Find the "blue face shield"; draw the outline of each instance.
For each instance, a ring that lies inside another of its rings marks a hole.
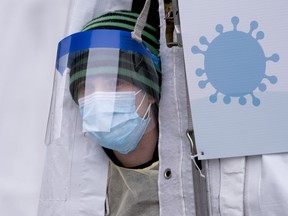
[[[134,94],[140,90],[146,93],[143,109],[149,113],[147,102],[147,98],[152,99],[156,104],[159,102],[160,88],[160,74],[159,59],[150,52],[148,48],[144,44],[132,39],[131,32],[120,30],[97,29],[78,33],[68,36],[59,42],[57,56],[55,82],[53,97],[53,112],[49,120],[54,125],[48,129],[46,138],[48,143],[59,138],[73,129],[72,122],[76,122],[72,115],[64,112],[63,108],[65,104],[71,107],[76,104],[80,104],[81,99],[87,101],[90,97],[94,100],[93,104],[104,109],[97,111],[102,117],[97,116],[101,118],[105,115],[106,122],[101,124],[101,130],[106,129],[103,131],[96,131],[103,134],[109,130],[114,131],[114,127],[120,122],[120,110],[124,108],[123,104],[127,102],[126,109],[129,103],[129,119],[133,119],[133,126],[126,126],[134,129],[134,125],[142,125],[141,128],[146,128],[149,121],[148,116],[137,118],[135,111],[139,104],[141,99]],[[83,102],[80,107],[83,119],[83,131],[96,132],[89,129],[87,122],[85,124],[87,113],[85,112],[93,106],[87,102]],[[94,127],[96,123],[91,123],[92,118],[89,117],[89,125]],[[64,132],[62,129],[68,125],[72,126]],[[137,133],[141,134],[142,129],[135,129]],[[133,110],[131,104],[136,99]],[[125,120],[127,122],[132,122],[132,120]],[[124,153],[129,150],[123,150]],[[110,113],[106,115],[106,111]],[[126,112],[125,119],[128,114]],[[127,149],[134,149],[130,147]]]

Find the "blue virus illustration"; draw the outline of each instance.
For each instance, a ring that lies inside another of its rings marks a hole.
[[[244,105],[247,103],[245,95],[251,95],[253,106],[260,106],[260,99],[256,97],[253,93],[257,88],[263,92],[267,89],[266,85],[263,80],[268,80],[271,84],[275,84],[277,81],[277,76],[269,76],[265,74],[266,70],[266,62],[271,61],[276,62],[280,59],[278,54],[274,54],[270,57],[266,57],[262,48],[258,41],[264,38],[264,33],[261,31],[257,32],[255,39],[252,35],[253,31],[258,28],[258,22],[253,20],[250,24],[250,29],[248,33],[236,30],[239,23],[239,18],[235,16],[230,20],[233,25],[233,30],[224,32],[223,25],[218,24],[215,29],[220,34],[209,43],[205,36],[200,37],[199,43],[208,47],[206,51],[200,50],[198,46],[193,46],[191,50],[193,54],[204,54],[204,69],[200,68],[196,69],[195,73],[199,77],[206,73],[207,80],[200,80],[198,84],[201,89],[204,89],[209,82],[215,89],[217,91],[209,97],[210,102],[215,103],[219,93],[224,94],[223,101],[226,105],[231,102],[231,97],[239,98],[239,104]]]

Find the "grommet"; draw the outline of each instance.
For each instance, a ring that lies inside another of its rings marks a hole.
[[[172,172],[170,168],[167,168],[164,172],[164,178],[166,179],[170,179],[172,176]]]

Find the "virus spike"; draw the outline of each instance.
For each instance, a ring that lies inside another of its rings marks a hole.
[[[235,17],[232,17],[231,22],[233,25],[234,29],[232,30],[236,31],[237,30],[237,26],[239,23],[239,18],[237,16],[233,16]]]
[[[256,40],[260,40],[264,38],[264,32],[260,31],[258,32],[257,32],[256,36]]]
[[[271,84],[276,84],[278,80],[276,76],[271,76],[265,75],[265,78],[268,79]]]
[[[231,97],[227,95],[225,97],[224,95],[223,102],[226,104],[230,104],[231,101]]]
[[[258,87],[258,89],[262,92],[264,92],[265,91],[267,87],[266,84],[262,83],[260,83]]]
[[[238,101],[240,105],[245,105],[247,101],[245,97],[243,96],[241,96]]]
[[[223,26],[224,25],[219,24],[218,25],[217,24],[215,28],[216,32],[219,32],[217,33],[222,34],[224,29]]]
[[[254,106],[259,106],[260,105],[260,101],[259,98],[256,97],[252,94],[254,93],[249,94],[252,96],[252,102]]]
[[[215,103],[217,102],[217,99],[218,91],[216,91],[215,94],[211,95],[209,98],[210,102]]]
[[[200,68],[196,69],[196,74],[199,78],[200,77],[205,73],[205,70]]]
[[[278,62],[280,58],[278,54],[274,54],[271,56],[266,58],[266,61],[269,61]]]
[[[199,42],[203,45],[209,45],[210,44],[205,36],[201,36],[203,37],[200,37]]]
[[[258,22],[256,21],[252,21],[250,24],[250,31],[247,33],[251,35],[254,30],[258,28]]]
[[[198,82],[198,86],[202,89],[204,89],[209,81],[207,80],[202,80]]]
[[[200,47],[194,46],[191,48],[192,53],[195,54],[199,54],[199,53],[203,54],[206,53],[198,48]]]

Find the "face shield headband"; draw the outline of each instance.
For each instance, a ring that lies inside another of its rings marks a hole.
[[[70,78],[70,91],[72,96],[76,103],[78,103],[78,88],[80,83],[87,82],[91,78],[96,78],[101,75],[114,76],[114,80],[123,79],[138,87],[146,92],[154,98],[157,104],[159,102],[160,94],[160,72],[159,59],[149,51],[145,44],[137,41],[131,38],[131,32],[119,30],[103,30],[97,29],[74,34],[64,39],[59,43],[57,56],[56,67],[57,71],[62,75],[69,74]],[[115,82],[115,89],[110,91],[116,91],[116,80]]]

